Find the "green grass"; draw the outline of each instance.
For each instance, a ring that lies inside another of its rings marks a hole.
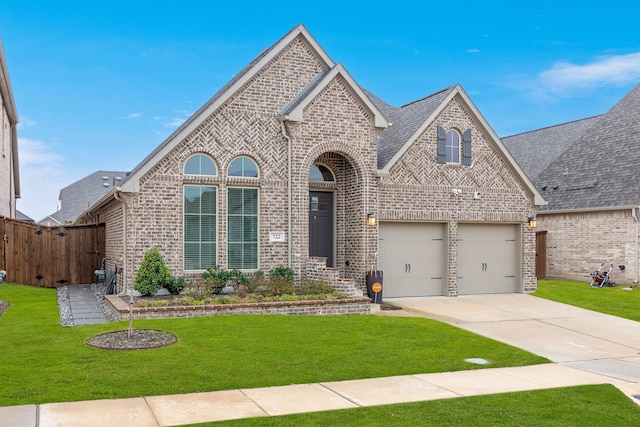
[[[127,329],[127,322],[64,328],[59,325],[55,290],[2,283],[0,287],[0,299],[12,304],[0,318],[0,406],[156,395],[294,384],[482,368],[465,362],[465,358],[480,357],[491,361],[490,367],[519,366],[549,362],[545,359],[513,347],[429,319],[370,316],[307,317],[303,316],[237,316],[135,321],[133,327],[162,329],[178,336],[178,343],[162,348],[132,351],[107,351],[88,346],[85,340],[99,333]]]
[[[551,427],[564,426],[598,427],[605,426],[636,426],[640,417],[640,408],[612,385],[593,385],[471,397],[333,411],[299,414],[286,416],[258,418],[192,425],[197,427],[274,426],[333,426],[351,427],[436,426],[443,427],[476,426],[509,427],[522,426]]]
[[[632,291],[624,290],[625,286],[594,288],[590,287],[589,283],[554,280],[538,280],[538,290],[531,295],[547,299],[629,319],[640,322],[640,289],[635,287]]]

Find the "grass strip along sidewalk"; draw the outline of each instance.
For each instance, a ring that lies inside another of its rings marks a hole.
[[[0,406],[156,395],[308,383],[494,367],[521,366],[549,362],[544,358],[445,324],[427,319],[372,316],[338,316],[316,317],[264,315],[134,321],[134,327],[165,330],[177,336],[178,342],[167,347],[129,351],[110,351],[87,346],[86,340],[103,332],[127,329],[127,322],[62,328],[59,324],[55,290],[3,283],[0,287],[0,299],[12,304],[0,318],[0,378]],[[484,358],[492,363],[481,367],[464,361],[468,358]]]
[[[310,413],[273,417],[267,417],[191,425],[186,425],[181,427],[276,427],[319,426],[364,427],[397,427],[416,426],[459,427],[463,426],[484,427],[505,427],[524,426],[547,427],[571,427],[636,426],[640,415],[640,407],[631,401],[612,385],[592,385],[469,397],[333,411]]]

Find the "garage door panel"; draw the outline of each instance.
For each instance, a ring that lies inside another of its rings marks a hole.
[[[384,282],[383,295],[387,297],[416,296],[442,295],[445,287],[445,263],[444,224],[416,223],[389,223],[381,222],[380,227],[380,240],[379,244],[380,266],[384,274]]]
[[[458,293],[462,295],[467,294],[500,293],[518,292],[520,288],[519,277],[519,267],[520,251],[517,238],[518,234],[518,226],[501,224],[460,224],[458,228]]]

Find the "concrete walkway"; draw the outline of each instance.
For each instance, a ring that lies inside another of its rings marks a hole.
[[[0,418],[3,427],[31,427],[118,426],[153,427],[329,410],[478,395],[591,384],[612,384],[640,405],[640,323],[625,320],[544,300],[527,295],[513,294],[448,298],[408,299],[386,300],[405,309],[381,312],[381,315],[409,315],[431,317],[527,350],[550,359],[557,363],[513,368],[500,368],[332,382],[252,389],[231,390],[190,394],[5,407],[0,407]]]
[[[90,284],[84,284],[80,285],[72,285],[68,286],[70,306],[73,319],[74,326],[103,323],[108,321],[104,314],[103,308],[101,308]]]

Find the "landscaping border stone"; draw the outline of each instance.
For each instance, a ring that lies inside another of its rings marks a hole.
[[[227,304],[213,304],[182,306],[133,307],[133,319],[182,318],[244,314],[257,315],[304,315],[311,316],[334,315],[366,315],[371,314],[371,300],[366,297],[355,296],[345,299],[323,300],[285,301]],[[118,295],[105,295],[106,305],[113,313],[118,320],[125,320],[129,318],[130,306]]]

